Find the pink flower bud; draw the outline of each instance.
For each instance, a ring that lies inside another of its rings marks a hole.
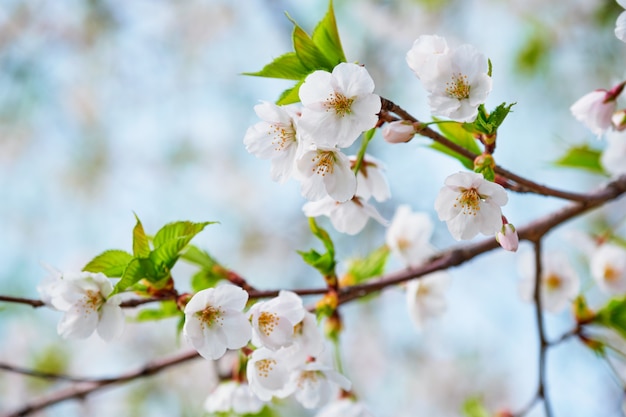
[[[513,252],[517,251],[519,244],[519,238],[514,226],[509,223],[507,223],[502,226],[501,232],[500,230],[496,235],[496,239],[503,249]]]
[[[585,95],[575,102],[570,108],[574,117],[585,125],[595,134],[599,136],[603,134],[607,129],[611,127],[611,118],[616,107],[615,97],[615,93],[604,90],[595,90]]]
[[[415,134],[415,129],[412,123],[407,121],[402,120],[398,120],[386,124],[382,131],[384,140],[390,143],[400,143],[407,142],[411,140]]]

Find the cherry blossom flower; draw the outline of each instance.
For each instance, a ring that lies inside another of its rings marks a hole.
[[[449,275],[445,272],[436,272],[408,282],[406,288],[406,299],[410,317],[417,329],[422,329],[426,322],[441,315],[446,309],[445,293],[449,285]]]
[[[419,80],[423,78],[430,79],[436,73],[438,65],[437,64],[439,58],[447,54],[449,50],[445,39],[436,35],[422,35],[415,40],[411,48],[406,55],[406,60],[408,65],[415,74]]]
[[[331,403],[326,406],[315,415],[315,417],[375,417],[363,403],[349,398],[342,398]]]
[[[615,30],[615,34],[617,38],[623,42],[626,42],[626,11],[620,14],[616,22]],[[626,8],[626,0],[617,0],[617,2],[622,8]]]
[[[304,107],[300,123],[302,127],[318,146],[337,146],[341,148],[349,147],[363,131],[373,128],[378,120],[378,114],[381,108],[381,102],[380,97],[374,94],[374,83],[370,75],[364,67],[351,63],[339,63],[331,73],[319,70],[314,72],[307,76],[299,91],[299,97]]]
[[[266,404],[253,394],[248,385],[233,381],[227,381],[219,384],[208,397],[204,404],[205,410],[209,413],[234,413],[238,415],[259,413]]]
[[[612,115],[611,120],[612,127],[617,131],[621,131],[626,130],[626,109],[622,109],[617,111]]]
[[[626,174],[626,131],[617,132],[609,131],[606,136],[607,145],[602,153],[600,161],[603,167],[611,176],[616,177]]]
[[[316,316],[312,313],[305,311],[304,317],[294,328],[294,333],[293,337],[294,343],[297,347],[298,354],[301,355],[305,360],[309,357],[317,357],[323,351],[325,339],[317,324]]]
[[[397,209],[393,219],[386,233],[386,243],[392,253],[399,257],[408,265],[414,267],[421,265],[426,259],[434,253],[434,249],[429,242],[433,232],[434,226],[432,221],[427,213],[413,212],[408,205],[401,205]]]
[[[494,235],[503,227],[501,207],[506,204],[508,200],[506,192],[502,186],[485,180],[482,175],[472,172],[459,172],[446,178],[445,183],[435,201],[435,206],[439,219],[446,222],[451,235],[457,240],[465,240],[473,238],[479,233],[486,235]]]
[[[505,223],[502,227],[500,231],[496,234],[496,239],[502,248],[508,251],[515,252],[517,251],[519,244],[519,238],[516,230],[514,226],[509,223]]]
[[[387,222],[372,205],[357,196],[343,203],[328,197],[321,200],[306,203],[303,207],[304,214],[308,217],[317,217],[323,215],[329,217],[333,226],[337,231],[351,235],[359,233],[365,226],[368,220],[372,218],[383,225],[387,225]]]
[[[296,399],[304,408],[311,409],[327,404],[330,399],[338,394],[339,389],[348,390],[351,388],[351,383],[346,377],[338,373],[328,362],[318,359],[310,361],[295,369],[291,374],[289,383],[292,384]]]
[[[214,288],[210,288],[200,291],[193,296],[185,308],[185,321],[183,329],[183,333],[192,346],[204,357],[208,359],[217,359],[224,355],[227,349],[239,349],[247,344],[251,336],[251,325],[242,311],[248,299],[248,293],[239,287],[229,284],[225,284]]]
[[[612,295],[617,295],[626,293],[626,249],[613,244],[607,243],[598,247],[592,255],[590,261],[591,274],[601,290]]]
[[[391,196],[389,185],[384,174],[385,167],[381,161],[369,155],[365,155],[363,159],[359,170],[356,176],[357,180],[357,187],[356,194],[364,200],[367,200],[372,197],[379,202],[387,201]],[[348,158],[353,166],[356,162],[356,156],[352,156]]]
[[[296,354],[298,350],[298,346],[293,346],[286,348],[282,348],[276,351],[263,347],[256,349],[250,356],[246,368],[246,374],[250,388],[255,395],[263,401],[270,401],[273,397],[280,398],[285,398],[293,393],[294,385],[290,384],[291,372],[298,363],[300,357]]]
[[[412,123],[407,121],[402,120],[398,120],[385,124],[382,130],[383,139],[389,143],[403,143],[408,142],[414,137],[415,133],[415,128]]]
[[[309,200],[314,201],[322,199],[328,196],[332,197],[336,201],[344,202],[349,200],[354,196],[357,186],[357,182],[355,174],[351,170],[349,159],[335,147],[321,147],[311,144],[307,148],[298,158],[296,162],[301,184],[302,195]]]
[[[580,281],[578,275],[564,254],[556,252],[547,254],[543,257],[540,294],[542,308],[553,313],[557,313],[561,311],[577,296],[580,286]],[[527,302],[533,302],[534,298],[535,278],[535,263],[533,254],[529,253],[525,253],[520,259],[518,267],[522,279],[519,285],[520,297]]]
[[[271,168],[271,176],[274,181],[284,182],[291,176],[295,161],[298,142],[296,128],[297,111],[292,107],[281,107],[269,102],[264,102],[255,106],[255,111],[262,121],[248,128],[244,138],[244,142],[247,151],[262,159],[270,159],[272,163]]]
[[[585,95],[576,101],[570,108],[570,110],[576,119],[582,123],[598,136],[602,135],[605,131],[611,127],[612,116],[616,108],[616,100],[612,98],[607,90],[595,90]]]
[[[434,115],[441,116],[460,122],[473,122],[477,116],[479,106],[484,103],[492,88],[492,81],[488,73],[488,62],[485,56],[470,45],[462,45],[437,58],[436,72],[427,78],[422,77],[422,82],[429,93],[429,104],[431,111]]]
[[[119,336],[122,332],[125,319],[124,314],[120,306],[121,299],[118,295],[107,298],[114,290],[110,280],[102,273],[81,272],[75,273],[62,273],[58,272],[44,280],[38,289],[44,302],[55,309],[65,313],[63,317],[58,324],[57,331],[63,338],[88,338],[95,330],[104,341],[109,341]]]
[[[283,290],[274,298],[264,302],[259,302],[252,306],[249,312],[249,317],[252,324],[253,331],[252,336],[252,343],[257,346],[263,346],[273,350],[277,350],[282,347],[290,346],[294,340],[294,327],[303,320],[306,311],[303,306],[302,299],[296,294],[292,292]]]

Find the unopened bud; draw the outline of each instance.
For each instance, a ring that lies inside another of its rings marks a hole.
[[[611,122],[615,130],[619,131],[623,131],[626,127],[626,109],[623,109],[618,111],[614,113],[611,119]]]
[[[382,132],[384,140],[390,143],[402,143],[407,142],[411,140],[415,134],[415,128],[411,122],[402,120],[398,120],[386,124],[383,128]]]
[[[519,244],[519,238],[516,230],[514,226],[509,223],[505,223],[502,227],[500,231],[496,235],[496,239],[502,248],[508,251],[515,252],[517,251]]]

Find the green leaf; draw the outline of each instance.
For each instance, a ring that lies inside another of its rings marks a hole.
[[[326,249],[326,253],[322,254],[313,249],[307,252],[299,251],[298,252],[306,263],[314,267],[325,277],[331,276],[336,277],[335,270],[336,263],[334,245],[328,233],[322,228],[317,225],[314,218],[309,218],[309,226],[314,236],[321,240]]]
[[[135,257],[145,257],[149,256],[150,252],[149,240],[144,230],[141,222],[135,214],[135,217],[137,222],[133,230],[133,253]]]
[[[472,133],[470,133],[464,129],[462,124],[457,122],[444,122],[438,124],[438,127],[443,136],[458,145],[478,155],[481,151]],[[469,170],[473,170],[474,166],[474,161],[461,155],[440,144],[435,142],[428,146],[435,150],[451,156],[458,160]]]
[[[140,322],[145,321],[152,321],[179,316],[183,314],[178,308],[175,301],[164,301],[160,303],[160,308],[148,309],[144,309],[140,310],[135,319]]]
[[[101,272],[107,276],[112,278],[121,277],[127,265],[133,258],[133,256],[127,252],[122,250],[108,250],[93,258],[83,269],[84,271],[96,273]]]
[[[329,62],[334,66],[342,62],[346,62],[345,55],[341,43],[334,13],[332,0],[329,3],[329,7],[327,12],[323,19],[317,25],[312,34],[312,41],[326,57]]]
[[[276,103],[278,105],[284,105],[296,103],[300,101],[299,94],[299,90],[304,81],[300,81],[295,85],[293,87],[282,92],[279,98]]]
[[[489,414],[482,403],[481,399],[476,397],[472,397],[468,399],[463,403],[462,410],[463,414],[467,417],[489,417]]]
[[[598,311],[592,323],[611,328],[619,333],[621,337],[626,339],[626,298],[614,299],[610,300],[608,304]]]
[[[289,52],[274,59],[271,63],[266,65],[262,70],[252,73],[244,73],[244,75],[293,80],[303,80],[310,72],[302,63],[295,52]]]
[[[320,50],[315,44],[310,36],[299,26],[294,21],[294,28],[292,37],[294,49],[297,56],[304,67],[310,72],[321,69],[331,71],[335,67]]]
[[[488,122],[494,127],[494,131],[498,129],[501,125],[510,112],[512,107],[517,104],[515,102],[508,105],[506,103],[502,103],[494,109],[491,113],[488,118]]]
[[[180,253],[194,237],[208,225],[215,222],[194,223],[187,221],[171,223],[166,225],[157,232],[153,241],[155,248],[150,254],[151,261],[164,273],[172,268],[178,259]]]
[[[348,284],[353,285],[361,283],[371,278],[379,276],[383,274],[390,253],[389,248],[385,245],[373,251],[365,258],[354,259],[349,262],[347,274],[348,278]]]
[[[146,277],[146,273],[143,268],[140,259],[134,257],[128,264],[125,269],[119,282],[115,285],[113,292],[109,295],[111,296],[118,293],[123,291]]]
[[[181,258],[189,262],[199,266],[203,268],[210,269],[219,264],[214,258],[205,251],[202,250],[193,245],[188,245],[186,250],[181,254]]]
[[[208,269],[202,269],[194,274],[191,278],[191,287],[194,292],[198,292],[204,289],[209,288],[215,287],[219,281],[220,281],[225,277]]]
[[[575,146],[567,150],[565,154],[554,162],[555,166],[581,169],[600,174],[604,174],[604,170],[600,162],[601,152],[600,150],[590,148],[587,144],[579,146]]]

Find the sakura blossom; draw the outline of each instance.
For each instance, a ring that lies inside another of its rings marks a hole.
[[[420,265],[434,253],[434,249],[430,243],[430,239],[434,229],[434,225],[429,215],[421,212],[413,212],[409,205],[401,205],[397,209],[389,227],[386,233],[386,243],[392,253],[404,261],[405,265],[415,267]]]
[[[295,386],[290,384],[291,372],[297,365],[299,360],[297,353],[298,347],[293,346],[288,348],[284,348],[274,351],[264,347],[256,349],[249,358],[246,368],[246,374],[251,391],[262,401],[269,401],[273,398],[285,398],[293,393]]]
[[[350,147],[363,131],[373,128],[378,120],[378,114],[381,108],[381,101],[379,95],[373,94],[374,88],[374,81],[364,67],[351,63],[340,63],[330,72],[318,70],[307,76],[299,90],[299,97],[304,107],[300,124],[314,142],[320,146],[336,146],[340,148]]]
[[[379,213],[376,208],[361,198],[355,197],[345,202],[336,201],[330,197],[327,197],[318,201],[308,202],[303,207],[304,214],[308,217],[317,217],[323,215],[329,217],[333,226],[337,231],[351,235],[359,233],[365,226],[370,218],[374,219],[384,226],[388,223]]]
[[[327,405],[316,414],[315,417],[374,417],[370,410],[362,402],[349,398],[341,398]]]
[[[605,138],[607,142],[607,146],[602,153],[600,161],[603,168],[613,177],[617,177],[626,174],[626,131],[610,131],[606,134]]]
[[[271,160],[271,178],[275,181],[282,183],[291,177],[294,167],[298,143],[296,123],[298,117],[298,108],[286,106],[278,106],[269,102],[263,102],[254,107],[256,114],[263,120],[248,128],[244,138],[244,142],[247,151],[260,158]]]
[[[366,154],[363,159],[356,176],[357,180],[357,187],[356,194],[364,200],[367,200],[372,197],[379,202],[387,201],[391,196],[390,188],[384,173],[385,169],[384,164],[379,160],[371,156]],[[351,162],[351,166],[356,163],[356,155],[348,158]]]
[[[508,251],[515,252],[517,251],[519,244],[519,238],[516,230],[514,226],[509,223],[505,223],[502,227],[500,231],[496,235],[496,239],[502,248]]]
[[[303,319],[306,311],[303,306],[302,299],[296,294],[290,291],[282,290],[277,297],[263,302],[259,302],[253,305],[248,314],[253,328],[252,339],[252,343],[257,346],[263,346],[272,350],[277,350],[282,347],[290,346],[294,341],[294,329]]]
[[[617,38],[623,42],[626,42],[626,11],[623,11],[618,17],[615,28],[615,34]],[[617,0],[617,2],[622,8],[626,8],[626,0]]]
[[[597,248],[591,257],[590,262],[591,275],[594,279],[601,290],[611,295],[620,295],[626,293],[626,249],[611,243],[605,243]]]
[[[317,324],[317,320],[314,314],[307,311],[305,311],[304,317],[294,328],[294,336],[293,334],[294,343],[297,347],[297,353],[305,360],[310,357],[318,357],[323,350],[325,338]]]
[[[204,404],[204,409],[209,413],[234,413],[238,415],[259,413],[266,404],[254,395],[247,384],[230,380],[220,383],[207,398]]]
[[[417,329],[422,329],[428,321],[441,315],[446,309],[446,305],[445,294],[449,285],[450,277],[446,272],[436,272],[408,282],[406,288],[406,300],[410,318]]]
[[[407,52],[406,57],[407,64],[419,79],[430,79],[437,71],[439,58],[448,54],[449,50],[446,39],[436,35],[422,35],[414,41],[411,49]]]
[[[251,326],[243,311],[248,299],[248,293],[239,287],[229,284],[224,284],[214,288],[210,288],[200,291],[193,296],[185,307],[185,320],[182,333],[192,346],[206,359],[217,359],[224,355],[227,349],[238,349],[246,345],[251,337]]]
[[[440,56],[437,60],[437,64],[434,73],[421,78],[425,88],[429,93],[429,104],[431,111],[434,115],[445,117],[458,122],[472,122],[476,119],[479,106],[484,103],[492,88],[492,81],[488,73],[488,62],[485,56],[470,45],[462,45]]]
[[[577,273],[564,254],[559,252],[550,253],[543,257],[542,269],[542,273],[540,281],[540,295],[542,308],[552,313],[559,313],[570,303],[574,300],[578,293],[580,288],[580,281]],[[524,253],[520,258],[518,266],[519,272],[522,278],[519,284],[519,290],[522,300],[529,302],[533,302],[534,298],[535,280],[535,263],[533,254],[529,253]]]
[[[344,376],[336,371],[327,361],[317,358],[316,360],[310,361],[297,368],[291,373],[290,382],[294,387],[294,395],[296,399],[304,408],[311,409],[327,404],[329,400],[337,395],[340,388],[348,391],[351,387],[351,382]]]
[[[389,143],[404,143],[410,141],[415,135],[415,128],[412,123],[407,121],[402,120],[398,120],[385,124],[382,130],[383,139]]]
[[[81,272],[61,273],[57,271],[42,282],[37,288],[44,302],[55,309],[65,313],[57,327],[58,334],[64,338],[88,338],[95,330],[104,341],[109,341],[121,335],[125,321],[124,314],[120,306],[121,298],[116,295],[109,297],[113,290],[110,279],[101,273]]]
[[[311,143],[303,152],[296,161],[301,187],[302,195],[309,200],[314,201],[320,200],[328,196],[332,197],[335,201],[344,202],[350,200],[355,194],[357,187],[357,180],[355,175],[351,168],[349,159],[337,147],[320,147]]]
[[[592,131],[595,135],[600,136],[611,127],[613,114],[616,108],[616,101],[611,96],[607,90],[596,90],[584,95],[569,108],[574,117]]]
[[[435,209],[440,220],[445,221],[452,236],[457,240],[467,240],[473,238],[479,233],[486,235],[495,235],[503,226],[501,207],[507,203],[508,199],[506,192],[502,186],[485,180],[482,175],[472,172],[458,172],[447,177],[435,201]]]

